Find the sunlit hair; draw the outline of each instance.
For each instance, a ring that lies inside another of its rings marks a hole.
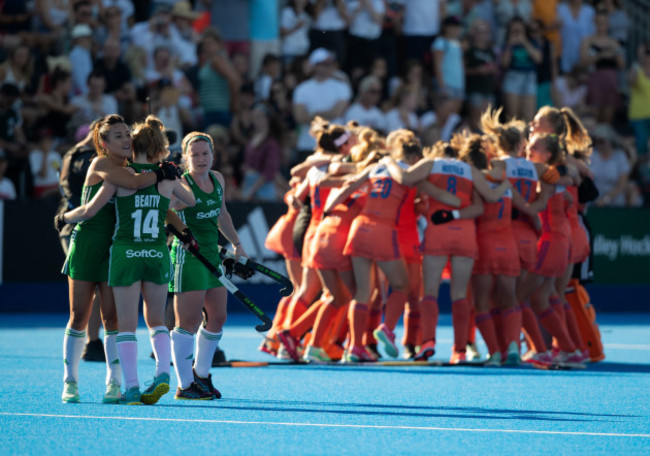
[[[572,155],[579,154],[583,156],[589,156],[591,153],[591,139],[586,129],[578,117],[571,108],[565,107],[560,109],[549,106],[544,106],[538,111],[538,115],[544,118],[549,124],[553,130],[553,133],[559,136],[561,140],[565,143],[566,151]]]
[[[317,115],[312,122],[310,128],[310,135],[316,139],[318,146],[323,152],[333,154],[338,153],[340,149],[348,140],[341,142],[345,134],[349,137],[349,134],[343,126],[330,123]]]
[[[164,127],[162,122],[156,116],[148,115],[144,122],[136,123],[133,127],[133,142],[135,153],[140,154],[144,153],[149,162],[157,162],[166,157],[169,153],[167,149],[169,143],[167,137],[164,132]]]
[[[525,122],[518,120],[513,120],[503,125],[499,119],[502,112],[503,108],[499,108],[495,110],[488,108],[481,116],[480,122],[481,128],[485,133],[494,137],[499,148],[504,152],[510,154],[515,154],[524,138],[523,132],[525,128]]]
[[[391,150],[397,148],[403,144],[408,142],[415,141],[419,141],[416,137],[414,132],[407,129],[402,128],[395,130],[391,131],[386,138],[386,146],[388,150]]]
[[[468,137],[467,137],[462,148],[459,153],[459,159],[464,162],[468,163],[480,170],[487,169],[488,163],[483,141],[483,137],[480,135],[474,134]]]
[[[434,159],[437,158],[452,158],[457,159],[459,151],[458,149],[448,142],[442,141],[438,141],[432,146],[424,149],[423,153],[426,158]]]
[[[96,122],[95,122],[92,133],[94,146],[99,156],[107,156],[108,152],[104,146],[104,142],[108,140],[110,129],[113,125],[126,123],[122,116],[116,114],[112,114],[102,118]]]
[[[561,138],[555,134],[540,133],[533,136],[532,141],[537,142],[541,142],[542,145],[551,155],[546,164],[553,165],[563,164],[565,160],[565,150],[563,146]]]

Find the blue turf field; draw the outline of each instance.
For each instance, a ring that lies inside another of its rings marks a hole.
[[[598,315],[608,358],[581,371],[543,371],[530,368],[410,367],[271,366],[256,368],[213,368],[213,380],[225,397],[219,401],[192,403],[175,401],[171,392],[155,406],[101,405],[105,368],[103,364],[83,362],[80,367],[81,404],[62,404],[62,337],[67,315],[24,315],[0,314],[0,455],[83,454],[127,455],[144,454],[240,454],[245,455],[364,454],[650,454],[650,314]],[[221,344],[229,359],[272,360],[256,350],[261,338],[253,331],[254,316],[238,314],[231,316]],[[138,332],[140,381],[148,380],[154,371],[146,329],[142,326]],[[447,360],[451,344],[450,316],[442,315],[436,359]],[[172,373],[172,389],[177,385]]]

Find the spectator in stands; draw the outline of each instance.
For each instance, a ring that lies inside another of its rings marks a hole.
[[[35,63],[29,45],[22,43],[10,50],[9,58],[0,64],[0,85],[3,83],[9,83],[15,85],[20,90],[21,94],[34,91],[36,86],[35,74]]]
[[[209,4],[211,15],[211,25],[219,32],[222,42],[222,44],[228,55],[232,56],[236,52],[240,52],[248,56],[250,53],[250,11],[249,0],[223,0],[215,1],[201,0]]]
[[[528,122],[532,120],[536,110],[537,78],[537,69],[543,58],[539,43],[531,40],[526,25],[523,20],[516,18],[509,24],[506,37],[506,45],[502,57],[502,66],[506,69],[502,88],[504,95],[504,102],[505,112],[508,117],[518,117]]]
[[[8,161],[8,154],[4,150],[0,149],[0,200],[15,200],[17,196],[16,191],[14,183],[8,178],[5,175],[7,169]]]
[[[58,37],[62,37],[65,32],[65,26],[68,19],[72,13],[72,0],[35,0],[34,5],[34,9],[36,29],[41,32],[48,32]]]
[[[469,30],[468,35],[470,45],[465,54],[466,89],[469,114],[469,126],[474,131],[478,130],[481,114],[490,106],[495,106],[496,100],[495,96],[498,67],[489,25],[486,21],[479,19],[473,22]]]
[[[249,76],[254,79],[258,77],[263,60],[267,54],[280,55],[281,50],[279,29],[280,25],[280,0],[249,0],[250,41],[250,69]]]
[[[176,46],[180,53],[179,58],[179,66],[183,69],[189,68],[197,63],[197,45],[199,37],[192,27],[193,22],[200,17],[199,13],[193,11],[189,1],[184,0],[176,3],[173,7],[171,14],[172,19],[171,32],[175,37]]]
[[[497,22],[496,39],[497,46],[504,47],[507,31],[510,21],[516,17],[521,19],[526,23],[528,23],[532,15],[532,7],[531,0],[496,0],[495,17]]]
[[[264,101],[268,100],[270,93],[270,89],[273,82],[281,77],[282,66],[280,58],[274,54],[266,54],[263,59],[261,72],[256,81],[254,87],[256,100],[260,101]]]
[[[297,56],[307,56],[310,47],[309,32],[312,20],[306,10],[308,0],[290,0],[288,4],[282,9],[280,21],[280,35],[282,39],[282,49],[281,53],[283,62],[286,65],[290,64]]]
[[[178,89],[180,96],[179,100],[183,108],[188,109],[191,107],[192,87],[185,75],[177,66],[177,59],[173,58],[171,50],[165,46],[161,46],[155,49],[153,57],[153,65],[146,73],[147,85],[156,85],[162,80],[171,81],[172,85]]]
[[[184,136],[186,131],[190,131],[194,129],[194,121],[189,109],[180,102],[180,91],[169,79],[160,79],[151,92],[151,108],[152,114],[156,115],[163,123],[166,131],[171,130],[176,132],[176,137],[174,141],[170,141],[170,148],[180,148],[181,140]]]
[[[557,58],[554,45],[546,38],[543,32],[544,25],[540,20],[534,19],[528,23],[529,36],[532,42],[538,44],[542,57],[541,61],[537,67],[537,89],[536,98],[537,108],[544,106],[553,106],[552,90],[558,73],[557,62]]]
[[[73,29],[76,25],[83,24],[88,25],[92,30],[96,31],[99,26],[98,18],[99,9],[94,1],[84,0],[74,0],[72,4],[72,17],[68,19],[70,29]]]
[[[241,198],[245,201],[255,200],[262,201],[277,201],[277,193],[275,185],[275,179],[280,170],[282,162],[282,152],[281,148],[282,138],[281,125],[265,104],[257,103],[252,110],[252,119],[253,129],[244,150],[244,162],[242,168],[243,180],[241,188]]]
[[[403,47],[404,57],[405,60],[414,59],[423,60],[429,54],[431,46],[435,37],[440,33],[440,27],[442,19],[447,16],[446,10],[447,4],[446,0],[411,0],[404,3],[404,20],[402,28],[402,32],[404,37]]]
[[[102,24],[96,32],[95,35],[101,50],[105,52],[105,45],[107,41],[113,41],[117,42],[121,53],[125,53],[131,43],[128,28],[125,27],[122,20],[122,12],[118,7],[110,6],[103,11],[102,18]]]
[[[629,19],[619,0],[602,0],[598,6],[600,8],[602,5],[607,13],[609,26],[608,31],[608,35],[617,41],[623,47],[627,46],[630,23],[629,24]]]
[[[614,39],[608,36],[608,17],[605,11],[599,11],[595,17],[596,30],[595,34],[584,39],[581,48],[581,64],[590,69],[588,81],[587,104],[596,114],[598,122],[610,124],[616,111],[620,105],[620,98],[618,84],[618,71],[623,69],[625,64],[623,51],[618,42]]]
[[[244,148],[248,142],[253,132],[254,127],[253,122],[253,107],[255,104],[255,93],[252,85],[246,84],[239,90],[239,105],[232,119],[230,130],[231,139],[238,152],[243,152]]]
[[[27,161],[28,152],[26,137],[22,127],[22,119],[20,111],[15,106],[20,94],[18,87],[9,83],[4,83],[0,88],[0,147],[4,152],[8,161],[6,172],[2,174],[12,180],[17,187],[22,177],[25,181],[30,180],[29,165]],[[23,187],[22,191],[27,191]]]
[[[109,94],[113,94],[119,102],[123,90],[126,85],[132,85],[131,79],[132,79],[131,73],[128,67],[121,57],[121,50],[120,43],[117,39],[109,38],[104,42],[103,51],[103,57],[94,62],[93,71],[101,73],[105,76],[106,84],[105,92]]]
[[[47,124],[53,129],[53,133],[55,137],[63,141],[67,139],[69,131],[67,127],[70,120],[79,107],[71,104],[69,95],[72,87],[72,78],[69,72],[56,67],[49,78],[49,91],[35,96],[34,100],[37,105],[42,108],[42,116],[47,120]]]
[[[73,117],[72,122],[72,127],[74,130],[81,125],[90,123],[97,118],[118,112],[118,106],[117,101],[113,95],[105,93],[106,83],[106,78],[102,72],[95,70],[89,74],[87,81],[87,90],[85,94],[72,98],[70,104],[78,108]]]
[[[588,75],[585,69],[580,66],[575,66],[571,72],[557,77],[555,81],[555,106],[570,107],[579,117],[583,117],[587,112],[586,100]]]
[[[165,47],[169,49],[173,57],[181,59],[182,48],[179,44],[176,36],[172,33],[171,24],[171,18],[172,6],[166,3],[156,2],[149,20],[144,22],[140,22],[136,24],[131,28],[130,35],[131,42],[143,48],[147,53],[149,65],[153,64],[153,55],[155,50],[161,47]]]
[[[314,139],[309,133],[310,125],[314,117],[318,116],[335,123],[341,121],[343,115],[348,107],[352,94],[349,84],[334,78],[335,64],[334,55],[325,48],[317,48],[310,54],[309,63],[313,69],[311,78],[299,84],[293,92],[293,107],[294,117],[299,125],[299,135],[297,144],[298,154],[292,161],[303,161],[306,156],[312,153],[316,144]],[[329,97],[324,97],[323,93],[327,93]]]
[[[309,35],[310,41],[310,49],[314,50],[320,48],[331,49],[334,53],[337,61],[341,68],[347,68],[347,48],[346,37],[347,25],[349,18],[349,14],[345,0],[310,0],[313,18],[312,27]]]
[[[296,148],[297,135],[295,119],[293,115],[292,107],[287,88],[283,81],[274,81],[271,86],[268,104],[274,115],[280,122],[283,133],[283,141],[282,143],[283,157],[282,163],[283,167],[287,167]]]
[[[404,84],[399,87],[391,100],[392,109],[387,112],[385,116],[386,127],[386,131],[389,132],[402,128],[410,130],[417,134],[420,132],[420,126],[419,119],[416,112],[417,104],[417,92],[409,85]]]
[[[533,0],[532,5],[532,19],[540,21],[543,25],[543,32],[546,39],[554,46],[557,57],[561,56],[561,41],[560,32],[561,24],[558,18],[558,12],[557,10],[560,0]]]
[[[443,120],[454,114],[459,115],[465,96],[465,79],[463,51],[460,41],[462,30],[460,19],[455,16],[448,16],[443,22],[440,36],[436,38],[432,45],[434,82],[437,88],[438,104],[437,110],[439,117]]]
[[[51,129],[41,120],[34,128],[37,147],[31,150],[29,157],[30,167],[34,182],[33,195],[36,198],[44,198],[59,194],[59,181],[58,174],[61,168],[62,162],[61,155],[54,148],[54,138]]]
[[[135,19],[135,11],[134,4],[132,0],[101,0],[102,6],[104,13],[108,11],[113,9],[117,9],[120,13],[121,29],[124,31],[128,31]]]
[[[378,104],[381,98],[382,90],[381,81],[375,76],[369,75],[360,81],[358,95],[354,104],[352,104],[346,112],[344,118],[346,123],[353,120],[358,122],[362,126],[367,126],[377,131],[383,132],[387,133],[386,118],[382,111],[378,108]]]
[[[229,201],[240,199],[239,183],[235,175],[235,170],[233,164],[233,154],[229,147],[230,141],[229,132],[224,126],[214,124],[208,127],[205,131],[212,137],[214,147],[213,151],[214,157],[212,169],[219,171],[223,176],[226,183],[226,188],[224,200]]]
[[[412,59],[405,62],[400,76],[391,78],[389,83],[390,87],[388,93],[392,97],[400,86],[405,84],[410,86],[417,94],[418,104],[416,110],[423,111],[427,109],[430,91],[430,85],[428,79],[429,75],[425,71],[421,60],[416,59]]]
[[[630,92],[630,100],[628,116],[634,131],[635,137],[635,141],[637,153],[641,161],[645,162],[649,159],[648,150],[648,141],[650,137],[650,42],[638,46],[637,56],[637,60],[632,66],[629,72]]]
[[[73,45],[69,55],[71,64],[72,78],[72,95],[79,95],[86,94],[88,89],[87,84],[88,75],[92,72],[93,67],[92,44],[92,29],[86,24],[78,24],[72,30],[71,36]]]
[[[625,151],[619,147],[618,136],[610,125],[600,124],[590,133],[594,143],[594,153],[592,154],[590,167],[594,175],[593,180],[599,192],[599,198],[593,203],[597,206],[626,206],[626,192],[631,166]]]
[[[350,50],[348,57],[349,61],[348,68],[350,69],[349,73],[352,81],[357,81],[367,71],[375,57],[379,55],[380,47],[380,39],[382,32],[382,27],[386,11],[386,7],[383,0],[350,0],[347,2],[349,18],[349,35],[348,46]]]
[[[581,55],[581,46],[584,39],[594,34],[595,28],[594,22],[595,12],[592,6],[583,4],[583,0],[569,0],[565,3],[558,4],[557,11],[558,19],[561,24],[561,40],[562,48],[561,52],[560,69],[562,73],[567,73],[571,71],[575,65],[580,63]]]

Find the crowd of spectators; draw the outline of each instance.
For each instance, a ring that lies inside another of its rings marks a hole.
[[[504,114],[530,121],[540,105],[571,106],[594,133],[593,170],[598,187],[616,196],[597,201],[603,205],[650,205],[650,164],[647,157],[650,126],[650,44],[629,50],[628,37],[632,21],[617,0],[213,0],[176,1],[86,0],[4,0],[0,8],[0,198],[42,198],[57,194],[57,174],[63,153],[84,137],[93,118],[116,112],[132,123],[153,112],[176,134],[170,148],[177,151],[183,134],[200,129],[214,136],[216,153],[215,165],[229,182],[229,200],[279,201],[287,185],[287,170],[314,149],[308,126],[315,115],[343,124],[351,119],[385,133],[400,127],[414,130],[427,146],[463,127],[477,132],[480,113],[490,105],[504,105]]]

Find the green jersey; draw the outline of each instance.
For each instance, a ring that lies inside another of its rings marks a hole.
[[[214,188],[210,194],[203,191],[190,175],[187,171],[184,175],[195,197],[196,201],[195,206],[186,208],[177,212],[182,221],[190,228],[199,245],[201,254],[209,258],[218,257],[218,252],[219,248],[218,243],[219,236],[218,225],[218,218],[221,212],[223,201],[223,190],[216,177],[210,173]],[[183,263],[186,254],[177,238],[175,238],[172,247],[172,261],[176,263]]]
[[[110,201],[97,212],[95,216],[87,220],[82,221],[76,225],[77,231],[91,230],[91,231],[99,233],[112,233],[114,229],[116,218],[115,214],[114,197]],[[81,205],[88,204],[92,199],[101,188],[104,182],[102,181],[94,185],[88,186],[84,185],[82,188]]]
[[[170,199],[161,195],[158,190],[157,185],[153,185],[126,196],[116,196],[115,209],[117,219],[113,239],[113,244],[130,244],[138,246],[155,245],[166,245],[166,237],[164,229],[164,221],[170,203]],[[157,168],[158,164],[144,164],[132,163],[128,165],[139,173],[148,172]]]

